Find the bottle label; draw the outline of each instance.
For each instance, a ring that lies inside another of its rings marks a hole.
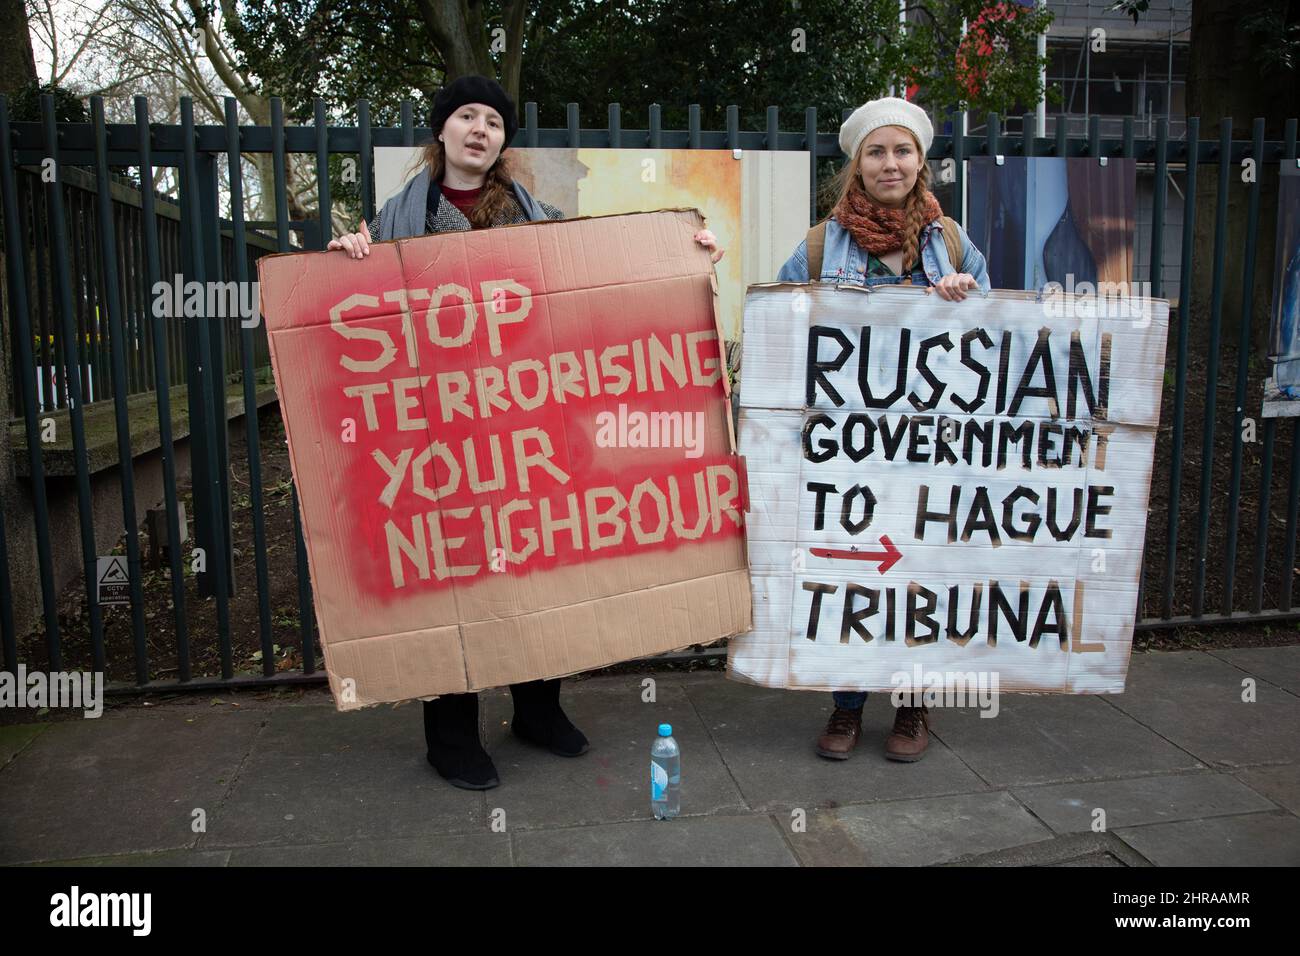
[[[668,784],[668,775],[666,769],[653,760],[651,762],[651,782],[652,800],[657,801],[664,798]]]

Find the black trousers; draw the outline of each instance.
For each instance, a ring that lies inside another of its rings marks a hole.
[[[432,701],[424,701],[424,724],[427,747],[430,753],[440,749],[481,747],[479,736],[479,693],[469,693],[445,695]],[[550,719],[559,708],[560,679],[534,681],[510,685],[516,717],[528,722],[541,724]]]

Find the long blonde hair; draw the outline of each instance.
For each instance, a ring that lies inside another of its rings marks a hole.
[[[504,147],[486,174],[481,192],[467,217],[474,227],[479,228],[490,226],[502,219],[513,203],[517,204],[512,191],[513,177],[510,162]],[[435,138],[423,146],[417,158],[408,169],[408,173],[418,167],[427,168],[434,182],[441,184],[446,170],[446,158],[443,144]]]
[[[930,192],[931,177],[928,163],[914,134],[908,129],[909,134],[921,158],[916,182],[903,203],[904,221],[900,245],[903,253],[902,268],[906,269],[915,261],[918,251],[920,234],[929,221],[926,217],[927,196]],[[823,192],[823,200],[834,197],[830,215],[834,216],[836,211],[844,206],[851,194],[862,195],[869,200],[860,173],[861,154],[867,144],[864,136],[851,162],[845,163],[827,183]]]

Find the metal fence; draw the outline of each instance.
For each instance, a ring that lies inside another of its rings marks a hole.
[[[102,224],[97,209],[95,175],[74,166],[64,166],[60,178],[63,205],[68,218],[69,268],[73,281],[72,298],[81,394],[86,405],[114,398],[104,264],[100,257]],[[153,392],[158,386],[152,352],[159,347],[166,351],[170,387],[187,384],[182,337],[175,323],[164,324],[162,341],[155,341],[149,315],[151,292],[144,261],[144,222],[138,185],[114,175],[109,183],[112,200],[111,222],[116,250],[114,266],[120,281],[127,395]],[[42,169],[21,166],[16,172],[17,218],[28,260],[24,268],[33,337],[38,413],[67,407],[68,389],[56,383],[62,335],[51,282],[49,208],[43,197]],[[161,276],[173,276],[181,271],[180,207],[156,195],[154,204]],[[226,331],[227,375],[237,374],[238,346],[233,327]],[[274,249],[273,243],[259,236],[248,236],[249,268],[258,256]],[[11,416],[22,416],[24,395],[17,378],[10,381]],[[224,268],[229,275],[234,242],[228,230],[220,237]],[[256,365],[266,367],[269,361],[263,333]]]
[[[26,454],[20,472],[31,500],[45,665],[58,670],[73,645],[96,670],[124,662],[106,653],[103,610],[96,599],[96,531],[85,417],[111,404],[130,596],[130,679],[118,679],[116,689],[232,686],[319,680],[309,577],[293,488],[279,490],[291,512],[299,658],[288,671],[277,668],[267,532],[257,381],[265,356],[264,329],[202,316],[163,320],[142,294],[162,278],[248,282],[256,257],[268,251],[288,251],[296,231],[304,249],[321,249],[331,236],[329,156],[342,153],[356,157],[362,216],[374,217],[372,148],[415,145],[432,134],[414,123],[414,103],[404,102],[399,128],[371,127],[367,102],[357,103],[357,126],[329,126],[323,102],[316,101],[314,126],[286,127],[281,102],[273,98],[271,126],[239,126],[235,101],[227,99],[224,126],[198,126],[189,99],[182,99],[180,125],[151,125],[144,97],[135,99],[135,124],[107,124],[98,98],[89,124],[56,124],[52,98],[43,98],[41,122],[10,122],[7,102],[0,97],[0,164],[14,381],[12,397]],[[1200,166],[1214,166],[1218,182],[1212,288],[1203,356],[1189,351],[1195,207],[1189,200],[1183,220],[1179,301],[1171,316],[1172,404],[1167,472],[1152,478],[1169,489],[1165,514],[1151,513],[1147,539],[1164,543],[1163,568],[1144,567],[1137,628],[1300,619],[1291,601],[1300,483],[1300,421],[1263,420],[1253,562],[1237,554],[1244,475],[1243,437],[1261,182],[1250,185],[1247,240],[1241,264],[1245,296],[1237,348],[1228,496],[1223,508],[1224,590],[1214,611],[1207,594],[1225,269],[1239,261],[1225,250],[1228,175],[1247,156],[1261,164],[1295,160],[1297,123],[1289,120],[1283,141],[1265,141],[1263,120],[1255,120],[1251,141],[1234,141],[1231,119],[1221,120],[1215,140],[1201,140],[1198,118],[1186,119],[1184,138],[1171,139],[1167,121],[1159,121],[1153,137],[1135,138],[1133,118],[1123,119],[1117,135],[1104,135],[1100,116],[1089,117],[1086,137],[1071,138],[1064,122],[1052,137],[1004,135],[1002,119],[990,114],[980,136],[937,135],[928,158],[965,161],[978,156],[1130,157],[1154,169],[1153,224],[1163,223],[1170,171],[1181,168],[1187,197],[1194,197]],[[816,218],[819,161],[840,155],[835,133],[819,133],[817,109],[804,110],[801,131],[783,130],[778,107],[768,107],[765,130],[742,130],[737,106],[726,110],[726,130],[703,130],[699,106],[690,106],[687,130],[662,130],[660,108],[650,107],[647,128],[624,129],[620,108],[611,104],[605,128],[580,128],[577,104],[569,104],[564,128],[540,128],[536,103],[527,103],[516,147],[811,150],[809,205]],[[187,588],[191,557],[168,548],[167,647],[153,648],[143,598],[139,515],[136,511],[130,401],[147,394],[155,405],[167,541],[182,541],[174,419],[187,424],[195,544],[208,557]],[[53,408],[65,412],[71,439],[69,477],[75,486],[85,619],[64,627],[54,570],[43,415]],[[1201,452],[1194,534],[1182,528],[1184,429],[1192,364],[1203,379]],[[233,475],[226,422],[232,381],[243,419],[248,493],[237,519],[251,522],[252,553],[234,557],[231,483]],[[273,160],[275,220],[269,238],[244,221],[241,154],[268,153]],[[237,673],[231,638],[231,599],[236,581],[250,579],[255,590],[260,673]],[[19,635],[13,611],[16,574],[0,521],[0,625],[6,670],[32,656],[32,635]],[[290,222],[285,156],[313,156],[319,184],[315,219]],[[155,166],[179,171],[179,205],[164,203],[150,189],[123,191],[112,170],[135,167],[146,184]],[[1280,578],[1268,580],[1266,557],[1282,521],[1270,522],[1273,485],[1285,479],[1285,513]],[[1162,296],[1165,232],[1152,228],[1149,261],[1152,295]],[[199,645],[215,654],[219,675],[193,673]],[[1191,568],[1191,589],[1177,588],[1180,546],[1193,539],[1181,566]],[[228,217],[220,217],[218,164],[228,172]],[[185,385],[186,415],[174,417],[171,401],[179,393],[160,384]],[[1250,589],[1235,588],[1238,563],[1253,571]],[[953,217],[962,218],[961,176],[953,183]],[[210,602],[212,626],[191,627]],[[35,172],[51,162],[61,175],[43,179]],[[73,183],[72,167],[89,167],[84,182]],[[53,376],[62,369],[66,399]],[[1032,114],[1020,128],[1034,130]]]

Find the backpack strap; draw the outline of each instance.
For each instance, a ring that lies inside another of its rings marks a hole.
[[[806,238],[806,248],[808,267],[808,281],[815,282],[820,280],[825,241],[826,221],[824,220],[808,230]]]
[[[955,272],[960,272],[962,263],[962,243],[959,225],[951,217],[941,216],[943,237],[948,252],[949,258]]]
[[[806,237],[806,247],[809,281],[819,281],[821,273],[825,241],[826,221],[824,220],[808,230]],[[958,224],[951,217],[943,216],[941,220],[943,236],[950,260],[955,271],[960,271],[962,259],[962,241]]]

